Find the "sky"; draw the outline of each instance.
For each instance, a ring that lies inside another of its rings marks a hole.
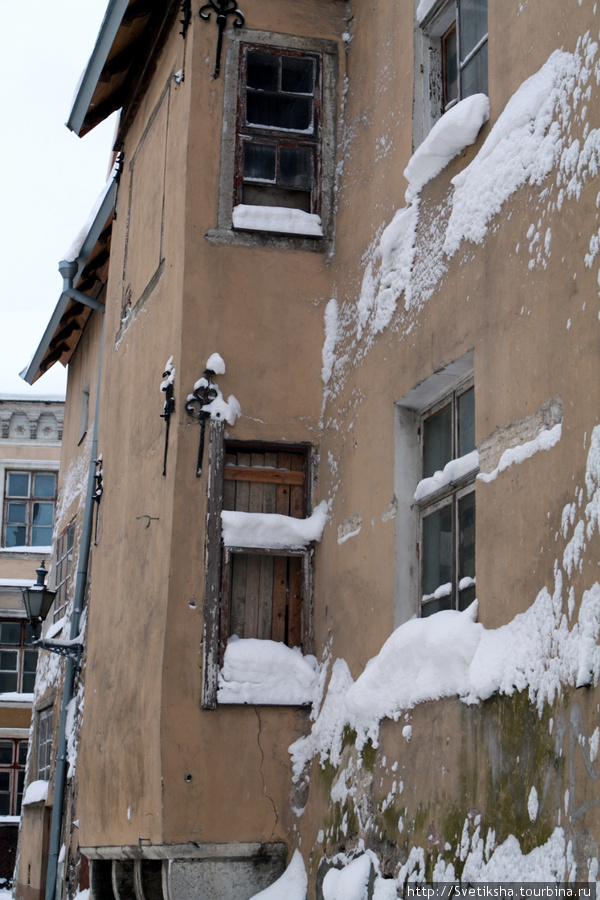
[[[18,374],[30,362],[61,293],[62,281],[57,266],[87,218],[107,179],[115,126],[115,114],[83,138],[76,137],[65,125],[79,79],[87,64],[109,0],[34,0],[25,7],[18,3],[0,2],[0,120],[2,124],[0,148],[0,196],[2,204],[0,254],[0,397],[15,396],[43,397],[65,395],[66,369],[58,363],[31,387]]]

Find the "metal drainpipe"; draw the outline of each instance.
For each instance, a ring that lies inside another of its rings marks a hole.
[[[56,900],[59,850],[60,851],[66,775],[67,769],[67,745],[66,724],[68,707],[73,697],[76,664],[73,659],[67,657],[63,688],[57,752],[56,756],[53,803],[46,882],[45,900]],[[98,442],[98,420],[103,347],[104,317],[103,315],[100,345],[100,352],[91,451],[83,522],[80,542],[70,634],[71,641],[78,637],[87,581],[88,561],[92,535],[95,482],[95,476]],[[63,277],[64,283],[63,293],[74,292],[72,282],[77,270],[76,263],[60,262],[59,271]],[[98,302],[88,298],[91,302],[87,304],[98,310]]]

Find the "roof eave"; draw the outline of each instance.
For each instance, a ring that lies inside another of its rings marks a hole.
[[[129,0],[110,0],[95,45],[80,84],[68,119],[66,123],[67,127],[80,137],[82,128],[101,74],[129,3]]]
[[[76,285],[99,238],[115,202],[117,187],[116,178],[112,182],[108,189],[86,236],[82,244],[77,260],[77,272],[72,284]],[[19,374],[31,386],[44,372],[40,366],[57,331],[70,299],[67,293],[63,291],[60,296],[56,306],[39,344],[28,367]]]

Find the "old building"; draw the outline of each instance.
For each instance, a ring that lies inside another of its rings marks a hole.
[[[17,898],[72,896],[89,888],[94,898],[251,898],[278,880],[286,900],[396,897],[410,881],[596,881],[599,866],[598,715],[600,588],[597,578],[600,465],[598,330],[599,12],[589,0],[479,0],[259,0],[151,5],[111,0],[67,124],[81,137],[117,108],[116,171],[71,259],[61,262],[64,290],[26,378],[33,383],[57,360],[69,364],[55,565],[67,534],[78,568],[50,637],[72,648],[70,659],[40,662],[34,740],[53,734],[49,788],[35,792],[45,773],[30,762],[17,877]]]
[[[2,493],[2,509],[0,554],[0,880],[10,881],[13,875],[26,765],[38,650],[30,646],[32,637],[22,602],[21,587],[30,583],[43,556],[48,559],[51,549],[64,411],[64,402],[58,398],[36,399],[3,395],[0,399],[0,489]]]

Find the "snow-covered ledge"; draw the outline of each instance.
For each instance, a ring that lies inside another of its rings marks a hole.
[[[326,520],[327,508],[326,502],[322,501],[308,518],[303,519],[278,514],[264,513],[253,513],[225,510],[221,512],[223,541],[226,547],[246,547],[251,548],[296,550],[305,548],[313,541],[320,541]]]
[[[299,648],[290,648],[283,644],[269,640],[253,639],[243,639],[232,635],[228,640],[222,669],[219,675],[219,685],[217,699],[219,704],[300,705],[307,705],[312,703],[318,676],[318,663],[314,656],[304,656]]]
[[[315,237],[323,237],[322,223],[320,216],[292,208],[246,205],[248,204],[240,204],[234,207],[232,214],[232,223],[235,228],[246,230]]]

